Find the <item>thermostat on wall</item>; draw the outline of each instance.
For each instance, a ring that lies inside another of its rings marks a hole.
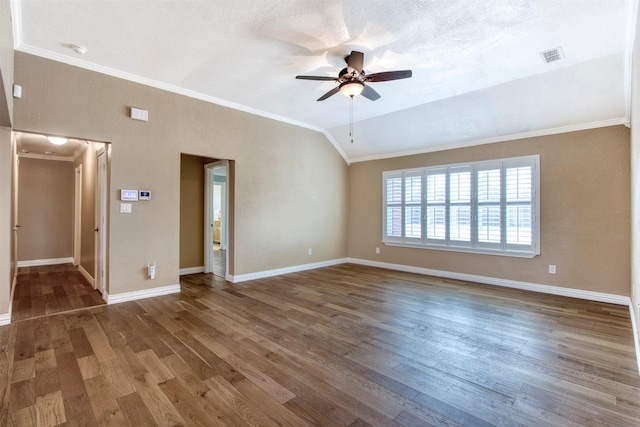
[[[145,191],[141,190],[139,194],[139,199],[142,200],[150,200],[151,196],[150,195],[150,191]]]
[[[121,189],[121,193],[120,195],[121,201],[137,201],[138,199],[138,191],[136,190],[129,190]]]

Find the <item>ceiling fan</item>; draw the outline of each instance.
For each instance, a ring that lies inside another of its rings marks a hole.
[[[320,76],[310,76],[298,75],[295,79],[325,81],[334,81],[340,84],[316,100],[322,101],[339,92],[343,93],[346,96],[352,98],[360,94],[370,100],[374,101],[380,98],[380,94],[364,83],[388,81],[408,78],[412,77],[412,70],[407,70],[383,72],[366,75],[363,69],[364,53],[352,50],[351,54],[344,58],[348,66],[340,71],[338,77]]]

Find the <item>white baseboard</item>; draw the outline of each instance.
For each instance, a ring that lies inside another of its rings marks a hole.
[[[78,265],[78,269],[79,271],[88,282],[95,288],[95,279],[81,266],[83,265]]]
[[[18,267],[32,267],[37,266],[56,265],[70,263],[74,263],[73,257],[66,257],[64,258],[40,259],[18,261],[17,264]]]
[[[177,293],[180,293],[181,289],[179,284],[178,284],[155,288],[109,295],[106,291],[103,297],[109,305],[141,299],[165,295]]]
[[[7,313],[0,314],[0,326],[6,325],[10,324],[11,320],[11,313],[10,311]]]
[[[348,262],[346,258],[332,260],[319,262],[300,265],[258,272],[239,275],[226,275],[226,280],[234,283],[271,277],[291,273],[297,272],[330,266],[341,264]]]
[[[363,265],[421,274],[464,281],[474,282],[542,293],[571,297],[588,300],[610,303],[627,306],[631,304],[630,298],[626,296],[554,286],[504,279],[460,273],[396,264],[353,258],[348,258],[348,262]]]
[[[636,356],[638,367],[638,372],[640,376],[640,337],[639,335],[640,331],[638,328],[637,316],[640,316],[640,313],[636,313],[634,310],[633,304],[630,304],[629,307],[631,319],[632,326],[632,330],[634,341]],[[640,310],[640,307],[637,308]]]
[[[204,271],[204,266],[199,266],[195,267],[182,268],[179,270],[179,274],[182,275],[194,274],[203,273]]]

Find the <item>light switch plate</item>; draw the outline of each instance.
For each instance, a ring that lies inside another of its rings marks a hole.
[[[132,211],[132,207],[131,203],[121,203],[120,206],[120,213],[131,213]]]

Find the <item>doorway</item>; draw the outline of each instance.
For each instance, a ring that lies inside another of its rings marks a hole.
[[[212,273],[217,276],[226,278],[228,267],[228,216],[228,193],[228,161],[224,160],[205,164],[205,240],[204,245],[205,273]]]
[[[106,231],[107,199],[107,163],[109,144],[68,137],[57,143],[45,135],[25,132],[15,132],[17,161],[14,205],[17,231],[15,240],[17,268],[15,290],[12,296],[12,320],[19,320],[92,306],[105,302],[96,287],[104,292],[107,287],[105,278],[106,262],[106,233],[96,233],[100,221],[106,226],[101,229]],[[99,264],[102,275],[96,274]]]

